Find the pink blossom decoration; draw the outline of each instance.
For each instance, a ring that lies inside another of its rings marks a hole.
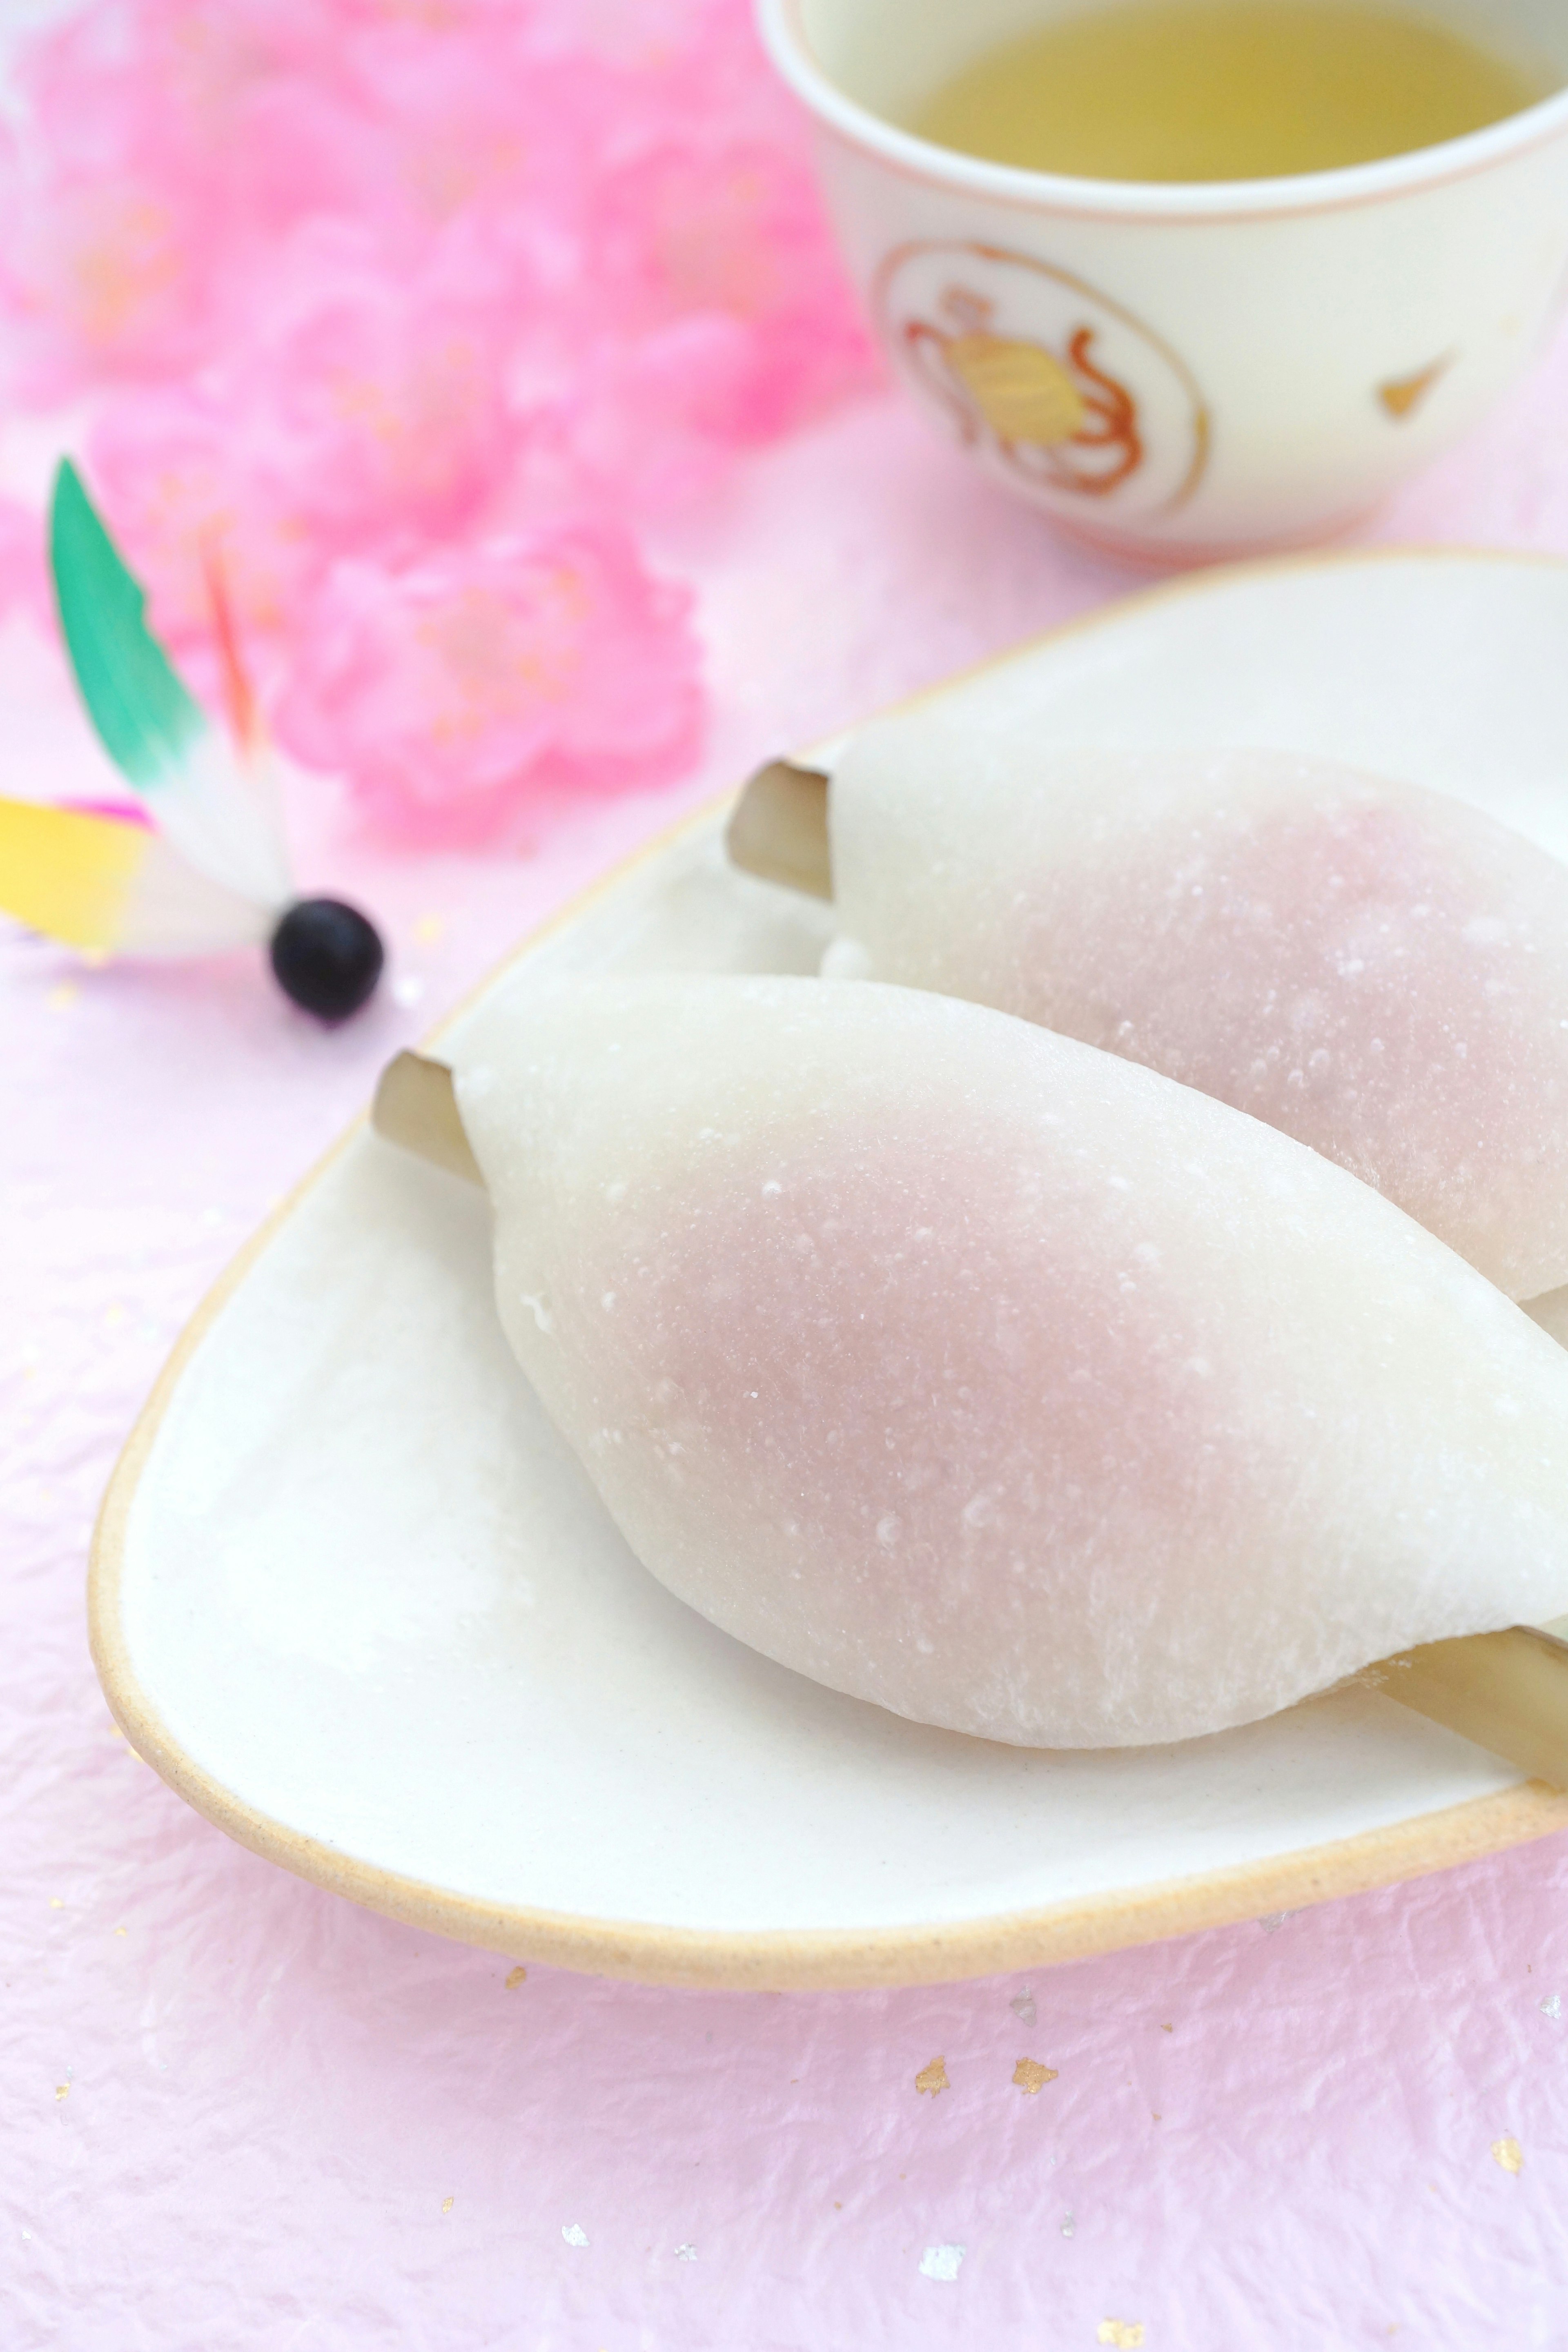
[[[761,58],[745,0],[94,0],[23,49],[24,119],[0,152],[0,336],[13,402],[92,404],[86,459],[111,524],[150,588],[151,617],[203,693],[219,682],[211,577],[216,566],[267,714],[300,753],[340,773],[374,823],[405,840],[514,838],[559,798],[671,779],[699,743],[700,655],[684,592],[654,580],[630,533],[711,485],[738,455],[793,430],[876,380],[868,343],[818,207],[802,120]]]
[[[218,565],[250,666],[262,687],[286,667],[301,601],[319,574],[321,558],[291,507],[271,450],[256,450],[240,411],[213,393],[174,384],[125,390],[106,404],[89,443],[89,470],[111,525],[149,591],[149,621],[199,694],[211,705],[219,674],[219,649],[214,638],[210,570]]]
[[[628,533],[603,521],[546,527],[471,549],[431,552],[401,570],[349,557],[335,566],[301,616],[300,650],[274,720],[282,747],[311,766],[346,769],[362,806],[386,835],[420,846],[519,836],[519,818],[586,790],[602,793],[668,782],[689,765],[700,745],[702,714],[689,590],[648,577]]]

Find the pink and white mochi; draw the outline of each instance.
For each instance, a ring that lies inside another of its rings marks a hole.
[[[828,800],[834,887],[843,937],[828,967],[978,1000],[1147,1066],[1283,1129],[1377,1188],[1516,1298],[1568,1284],[1568,866],[1488,816],[1444,794],[1279,752],[1039,752],[1023,737],[1016,716],[977,692],[912,709],[862,730],[836,766]]]
[[[460,1110],[495,1203],[499,1312],[519,1360],[640,1560],[694,1609],[778,1662],[907,1717],[1003,1741],[1066,1746],[1163,1742],[1263,1717],[1405,1645],[1568,1611],[1568,1356],[1499,1291],[1391,1202],[1279,1131],[1148,1069],[983,1006],[887,985],[702,976],[597,982],[515,995],[505,1029],[458,1077]]]

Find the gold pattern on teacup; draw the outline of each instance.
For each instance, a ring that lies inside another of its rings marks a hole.
[[[941,297],[942,325],[915,319],[903,331],[917,363],[944,370],[963,439],[973,442],[988,428],[1001,452],[1014,464],[1060,488],[1089,496],[1106,496],[1136,470],[1142,458],[1136,404],[1125,386],[1093,363],[1096,329],[1085,323],[1070,332],[1059,355],[1037,341],[997,333],[991,326],[995,305],[966,286],[953,284]]]
[[[1413,414],[1451,363],[1451,355],[1445,355],[1415,373],[1402,378],[1386,381],[1377,385],[1377,396],[1391,418],[1401,420]]]
[[[997,334],[988,327],[994,305],[965,286],[947,288],[939,307],[959,332],[921,319],[910,321],[904,338],[917,366],[946,373],[936,388],[952,398],[962,438],[973,443],[988,429],[999,451],[1014,467],[1055,488],[1090,497],[1108,495],[1136,471],[1143,457],[1135,402],[1124,385],[1093,364],[1094,328],[1084,324],[1069,333],[1062,357],[1037,341]]]
[[[1086,404],[1068,368],[1039,343],[1005,338],[982,329],[948,338],[943,348],[948,369],[1002,441],[1028,442],[1045,447],[1073,440],[1085,424]],[[915,336],[933,331],[917,323],[905,331]],[[955,292],[951,306],[967,299]],[[989,311],[990,305],[974,303],[977,310]]]
[[[1166,512],[1190,498],[1206,464],[1209,433],[1207,411],[1188,370],[1160,338],[1125,310],[1070,274],[1032,257],[984,244],[931,242],[903,247],[886,259],[873,289],[878,315],[891,354],[916,387],[935,402],[964,444],[1051,502],[1114,499],[1120,511]]]

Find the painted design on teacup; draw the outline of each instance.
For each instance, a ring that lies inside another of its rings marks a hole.
[[[1376,386],[1378,399],[1389,415],[1398,422],[1412,415],[1452,362],[1453,354],[1446,354],[1420,370],[1407,376],[1384,382]]]
[[[995,304],[956,284],[942,296],[942,326],[918,318],[904,325],[903,338],[912,366],[926,376],[936,395],[952,405],[962,438],[973,444],[989,430],[1001,455],[1014,467],[1056,488],[1091,496],[1107,496],[1136,471],[1144,459],[1135,400],[1124,385],[1093,363],[1094,327],[1079,328],[1060,358],[1037,341],[997,333],[992,324]]]
[[[1066,270],[1005,248],[975,242],[931,242],[901,246],[883,262],[872,293],[876,315],[890,353],[913,385],[939,406],[962,440],[1011,478],[1050,501],[1114,500],[1119,511],[1170,511],[1192,497],[1207,462],[1208,412],[1191,373],[1163,340],[1120,306]]]

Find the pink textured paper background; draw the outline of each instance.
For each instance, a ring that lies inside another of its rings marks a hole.
[[[86,1655],[81,1588],[90,1521],[115,1450],[179,1326],[251,1225],[364,1098],[375,1069],[577,886],[751,762],[1131,584],[1048,534],[886,403],[765,458],[666,550],[702,581],[717,725],[707,771],[679,793],[591,813],[518,861],[388,863],[296,810],[300,880],[363,894],[391,930],[394,986],[364,1021],[330,1035],[288,1012],[251,963],[93,971],[8,931],[0,941],[5,1253],[4,1838],[4,2095],[0,2102],[0,2347],[55,2352],[1056,2352],[1141,2337],[1148,2352],[1568,2347],[1567,1845],[1560,1839],[1406,1888],[1031,1977],[879,1996],[750,1996],[640,1990],[468,1951],[363,1913],[240,1852],[182,1806],[113,1731]],[[1366,536],[1568,549],[1568,348],[1473,441],[1404,496]],[[59,679],[18,640],[0,638],[0,790],[91,782]],[[1034,2096],[1011,2081],[1022,2056],[1058,2071]],[[933,2247],[965,2249],[954,2278],[921,2273]],[[914,2078],[940,2054],[950,2087],[921,2095]],[[1523,2152],[1517,2175],[1491,2153],[1506,2138]]]

